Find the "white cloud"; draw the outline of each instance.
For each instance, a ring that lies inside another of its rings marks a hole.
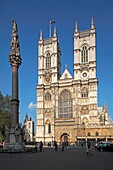
[[[30,102],[30,104],[28,106],[29,109],[35,109],[36,108],[36,104],[33,104],[33,102]]]

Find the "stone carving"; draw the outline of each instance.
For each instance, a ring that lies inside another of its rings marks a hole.
[[[18,31],[16,21],[13,20],[12,23],[12,40],[10,44],[10,48],[9,61],[11,65],[17,65],[17,66],[21,65],[21,59],[22,61],[21,57],[20,52],[20,47],[18,39],[19,38],[18,35]]]
[[[47,84],[51,82],[51,73],[50,72],[46,72],[45,75],[45,83]]]
[[[45,115],[46,117],[50,117],[52,114],[50,109],[45,109]]]
[[[87,106],[83,106],[81,109],[81,113],[82,115],[87,114],[89,114],[89,107]]]

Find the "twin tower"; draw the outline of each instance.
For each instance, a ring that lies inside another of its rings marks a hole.
[[[77,21],[76,24],[74,32],[74,80],[78,80],[92,78],[96,78],[96,30],[95,28],[93,19],[92,18],[90,30],[80,32],[79,33]],[[38,44],[38,82],[39,86],[41,84],[56,83],[60,79],[61,75],[61,68],[60,70],[61,64],[61,51],[59,42],[56,31],[56,29],[54,26],[54,33],[52,38],[44,40],[43,38],[42,31],[40,33],[40,38]],[[85,64],[86,69],[84,68],[83,70],[84,65]],[[48,77],[48,81],[46,78],[46,77]],[[50,77],[52,78],[49,79],[49,76]]]
[[[67,67],[61,75],[61,52],[59,40],[57,36],[56,29],[54,26],[54,32],[52,37],[48,39],[44,39],[41,30],[40,33],[40,38],[38,42],[38,74],[37,97],[37,118],[36,137],[36,141],[51,142],[49,141],[57,140],[58,142],[65,141],[69,141],[73,143],[78,135],[78,126],[83,126],[81,125],[89,126],[93,124],[98,125],[100,124],[99,119],[97,99],[97,89],[98,81],[96,77],[96,31],[93,18],[92,18],[90,29],[83,31],[79,31],[77,21],[75,26],[74,35],[74,77],[70,74]]]

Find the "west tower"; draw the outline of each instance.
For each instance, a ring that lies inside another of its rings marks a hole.
[[[90,124],[88,123],[93,124],[98,123],[97,116],[98,112],[97,114],[97,93],[98,81],[96,75],[96,29],[95,27],[93,18],[92,17],[91,25],[89,30],[81,31],[79,31],[78,25],[77,21],[76,24],[74,32],[74,81],[75,83],[78,82],[78,103],[80,112],[78,114],[79,124],[81,123]]]
[[[60,60],[61,52],[59,42],[56,31],[56,27],[54,27],[54,32],[53,36],[47,39],[43,39],[42,30],[40,32],[40,38],[38,42],[38,77],[37,96],[37,106],[38,110],[37,117],[37,136],[38,140],[46,141],[45,140],[45,138],[49,140],[54,139],[54,125],[55,111],[54,107],[55,103],[55,87],[57,83],[58,85],[58,81],[60,77],[60,69],[61,65]]]

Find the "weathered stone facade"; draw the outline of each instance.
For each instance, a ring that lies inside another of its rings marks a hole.
[[[34,139],[34,122],[31,117],[29,119],[27,114],[26,114],[23,127],[24,133],[24,141],[27,142],[32,142]]]
[[[40,141],[47,142],[55,140],[59,142],[68,140],[71,144],[79,140],[93,138],[97,141],[97,138],[106,138],[113,135],[113,129],[112,122],[109,117],[107,108],[105,105],[99,109],[98,104],[98,80],[96,76],[96,31],[93,20],[92,18],[90,30],[81,31],[81,33],[78,29],[78,24],[76,23],[74,34],[74,76],[73,78],[66,67],[62,75],[60,74],[61,58],[60,60],[61,53],[59,41],[56,32],[56,28],[54,28],[54,33],[52,38],[44,40],[42,34],[42,30],[40,33],[40,38],[38,44],[38,74],[37,97],[37,118],[36,137],[36,141]]]

